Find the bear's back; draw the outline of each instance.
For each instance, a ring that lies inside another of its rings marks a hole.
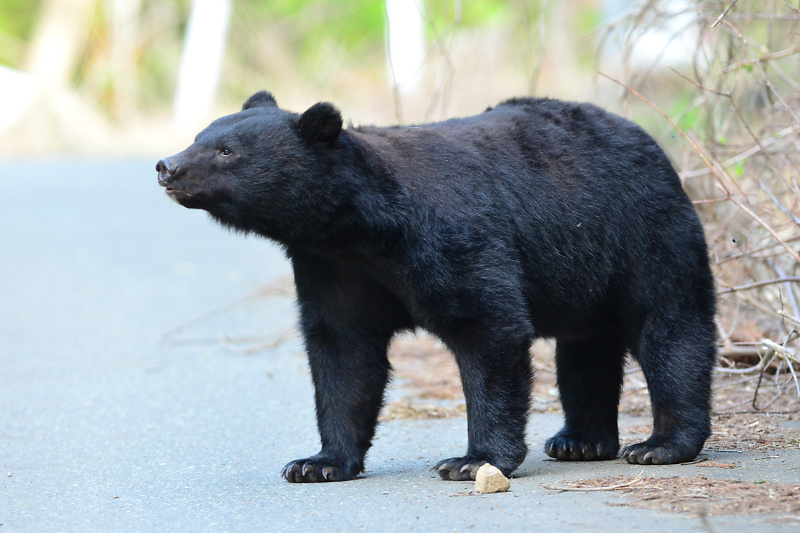
[[[658,203],[671,199],[690,207],[677,175],[663,151],[653,139],[638,125],[591,104],[566,102],[543,98],[514,98],[475,116],[413,126],[363,127],[347,130],[368,156],[379,160],[393,180],[410,194],[436,199],[454,197],[454,206],[461,204],[474,210],[482,202],[505,208],[543,203],[541,208],[551,212],[578,211],[600,204],[607,204],[602,208],[639,202]]]

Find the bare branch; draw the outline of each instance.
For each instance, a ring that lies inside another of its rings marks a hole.
[[[716,19],[714,23],[712,23],[711,28],[713,28],[717,26],[721,23],[723,19],[734,6],[736,4],[737,0],[732,0],[731,4],[726,8],[720,16]]]
[[[788,282],[793,282],[797,283],[800,282],[800,276],[789,276],[756,282],[750,284],[726,288],[716,291],[718,295],[736,292],[737,291],[750,290],[770,285]]]

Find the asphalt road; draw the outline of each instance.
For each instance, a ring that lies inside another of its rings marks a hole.
[[[466,420],[393,421],[382,425],[367,461],[368,472],[355,482],[293,486],[278,475],[286,461],[318,451],[310,378],[297,339],[254,355],[239,353],[219,338],[272,337],[294,324],[295,314],[291,299],[277,295],[254,298],[163,342],[165,334],[216,309],[258,293],[263,287],[282,283],[291,272],[279,249],[265,241],[228,232],[211,222],[204,213],[186,210],[170,202],[156,184],[153,160],[54,160],[0,163],[0,531],[305,531],[323,527],[325,531],[465,531],[481,529],[511,531],[707,531],[699,517],[618,506],[619,496],[605,492],[558,492],[542,487],[572,480],[611,475],[696,475],[692,467],[640,467],[618,461],[574,464],[549,461],[541,450],[544,440],[561,425],[559,415],[534,415],[529,432],[530,453],[507,494],[467,496],[471,483],[442,481],[428,469],[436,460],[462,453],[466,444]],[[757,454],[737,454],[741,468],[717,472],[707,467],[702,475],[797,482],[800,454],[788,450],[772,462]],[[763,517],[711,517],[714,531],[796,531],[797,522],[769,522]],[[711,452],[710,460],[730,460]]]

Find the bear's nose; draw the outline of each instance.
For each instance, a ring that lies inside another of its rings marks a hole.
[[[156,165],[156,170],[159,175],[158,177],[160,182],[164,182],[171,177],[175,176],[178,170],[178,164],[174,162],[167,158],[158,161]]]
[[[156,171],[160,174],[166,173],[167,174],[174,175],[177,171],[178,167],[176,163],[172,162],[167,158],[159,160],[156,166]]]

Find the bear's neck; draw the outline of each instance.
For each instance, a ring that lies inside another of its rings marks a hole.
[[[406,218],[402,216],[406,199],[391,172],[380,158],[363,149],[360,143],[347,131],[343,131],[336,147],[325,162],[325,172],[317,175],[297,178],[309,182],[303,193],[298,195],[298,204],[263,218],[261,222],[247,221],[254,231],[291,249],[300,249],[341,256],[383,255],[393,248],[402,237]]]

